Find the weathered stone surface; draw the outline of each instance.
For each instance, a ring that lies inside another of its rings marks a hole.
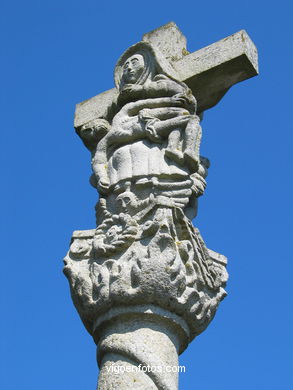
[[[110,253],[102,255],[102,250],[98,259],[93,253],[94,242],[96,235],[96,230],[74,232],[69,254],[66,256],[64,272],[70,278],[72,286],[87,286],[80,296],[80,290],[73,288],[72,295],[78,310],[89,332],[93,335],[102,315],[112,308],[115,301],[122,306],[133,305],[146,308],[146,304],[169,310],[185,321],[186,326],[179,325],[185,332],[180,350],[181,353],[196,335],[204,330],[212,318],[219,302],[226,294],[222,287],[227,280],[228,276],[225,268],[226,260],[224,256],[205,248],[199,233],[186,221],[189,232],[185,233],[190,240],[184,240],[180,237],[173,238],[167,232],[168,226],[163,226],[151,234],[144,233],[142,226],[136,237],[142,237],[139,241],[132,241],[127,233],[128,242],[124,242],[124,247],[120,248],[120,257],[118,247],[115,243],[123,242],[123,233],[112,239],[106,248],[105,239],[100,241],[103,249],[107,249]],[[207,291],[207,296],[201,291],[200,285]],[[150,235],[154,236],[147,245]],[[204,271],[203,267],[207,267],[210,271]],[[182,256],[186,261],[182,263]]]
[[[78,128],[88,122],[97,118],[105,118],[107,115],[108,108],[112,103],[118,95],[118,92],[115,87],[98,95],[90,99],[84,101],[76,105],[75,117],[74,122],[74,127]]]
[[[121,317],[107,326],[101,333],[101,337],[99,343],[99,355],[98,360],[100,367],[99,390],[107,390],[111,388],[122,389],[120,388],[135,389],[165,389],[176,390],[178,387],[178,372],[170,372],[164,369],[166,367],[178,367],[178,352],[179,340],[177,332],[167,323],[158,318],[139,315],[129,315],[121,321]],[[113,378],[108,374],[109,367],[113,370],[115,366],[137,367],[137,360],[144,367],[152,368],[146,375],[139,371],[127,373],[116,377],[113,387]]]
[[[143,36],[144,40],[127,49],[118,60],[114,71],[115,88],[78,105],[75,120],[76,131],[90,151],[93,173],[90,183],[101,193],[96,208],[96,229],[73,232],[70,249],[64,260],[64,272],[69,280],[73,302],[85,326],[98,346],[98,362],[100,367],[99,390],[147,389],[176,390],[178,386],[178,373],[168,372],[163,367],[178,365],[178,356],[198,334],[204,331],[214,316],[220,302],[226,295],[224,288],[228,277],[225,257],[207,248],[197,228],[190,222],[197,214],[197,200],[205,192],[209,160],[200,155],[201,129],[199,113],[215,104],[231,85],[255,74],[257,61],[253,45],[244,31],[192,54],[185,50],[186,40],[173,22]],[[161,366],[161,370],[147,372],[133,371],[134,367]],[[119,368],[123,367],[123,375],[114,375]]]
[[[198,102],[198,110],[201,112],[212,107],[218,103],[229,88],[235,84],[258,74],[258,57],[256,48],[244,29],[234,34],[213,44],[186,56],[182,59],[172,64],[178,75],[178,80],[184,81],[192,90]]]
[[[171,22],[143,36],[143,40],[149,42],[169,63],[169,72],[174,78],[186,83],[192,91],[197,100],[198,108],[199,113],[204,111],[212,107],[218,103],[230,87],[239,82],[254,76],[258,74],[258,58],[256,48],[244,29],[230,36],[197,51],[193,53],[189,53],[186,49],[186,39],[178,28],[175,23]],[[74,125],[76,128],[97,117],[105,117],[108,104],[117,97],[117,90],[112,89],[76,105],[76,109]]]
[[[148,42],[153,46],[157,47],[165,58],[172,62],[176,61],[180,59],[188,53],[186,49],[186,37],[182,33],[174,22],[171,22],[154,30],[146,34],[144,34],[142,40]]]

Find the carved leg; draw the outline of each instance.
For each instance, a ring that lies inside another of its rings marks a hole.
[[[109,179],[107,169],[107,153],[106,155],[107,147],[107,139],[108,135],[106,135],[98,144],[96,152],[92,160],[92,168],[95,175],[97,184],[97,188],[103,193],[108,190],[109,184]]]
[[[165,155],[171,159],[182,165],[184,162],[183,154],[179,148],[181,136],[181,129],[175,129],[169,134],[168,141],[167,149],[165,151]]]
[[[195,172],[198,170],[200,162],[199,150],[201,139],[202,132],[201,127],[199,123],[199,119],[196,115],[190,118],[185,130],[184,143],[184,158],[187,164],[192,171]]]

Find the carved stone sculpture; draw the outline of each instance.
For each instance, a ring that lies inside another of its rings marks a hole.
[[[202,131],[200,122],[203,111],[222,97],[228,88],[217,80],[222,77],[220,70],[214,69],[215,94],[210,93],[214,102],[209,100],[201,82],[194,83],[193,76],[185,80],[176,69],[175,64],[190,56],[184,46],[184,38],[175,24],[171,23],[144,36],[144,40],[128,48],[119,59],[115,68],[115,89],[107,92],[90,102],[78,106],[75,124],[77,133],[91,153],[93,174],[90,182],[99,192],[100,196],[96,208],[96,229],[74,232],[70,249],[65,259],[64,271],[70,283],[72,299],[86,328],[93,337],[98,347],[98,361],[100,368],[99,389],[157,389],[176,390],[178,386],[178,373],[165,368],[178,366],[178,355],[184,351],[190,342],[206,328],[214,316],[220,302],[226,295],[224,288],[227,280],[226,257],[207,248],[197,228],[190,221],[197,216],[197,199],[204,193],[209,160],[199,154]],[[235,82],[255,74],[256,54],[252,43],[244,32],[239,32],[245,37],[252,56],[240,54],[251,65],[236,76],[234,60]],[[124,367],[123,375],[116,376],[113,367]],[[177,35],[177,46],[169,38],[173,36]],[[168,48],[175,50],[172,62]],[[146,366],[154,369],[143,370]],[[196,86],[199,91],[198,100]]]

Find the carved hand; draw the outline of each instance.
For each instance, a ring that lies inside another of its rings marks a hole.
[[[143,90],[143,86],[138,84],[125,84],[121,92],[119,93],[122,94],[128,93],[141,92]]]

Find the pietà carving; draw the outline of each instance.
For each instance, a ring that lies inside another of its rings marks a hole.
[[[122,54],[115,67],[115,90],[108,99],[103,114],[97,110],[91,117],[76,126],[76,131],[90,151],[93,174],[90,181],[100,194],[96,209],[97,228],[91,230],[74,232],[70,249],[65,259],[64,271],[69,281],[74,304],[85,326],[98,345],[98,362],[100,366],[99,389],[159,389],[176,390],[178,386],[178,374],[162,372],[135,372],[130,370],[119,376],[109,373],[109,367],[119,365],[130,367],[178,365],[178,354],[184,351],[193,338],[204,331],[214,316],[220,302],[226,295],[224,288],[227,280],[226,257],[207,249],[198,229],[190,222],[196,217],[198,199],[205,191],[209,160],[200,155],[200,144],[202,135],[201,122],[202,115],[194,91],[184,82],[176,77],[174,67],[153,41],[149,39],[133,45]],[[169,28],[179,31],[174,24],[168,24]]]

